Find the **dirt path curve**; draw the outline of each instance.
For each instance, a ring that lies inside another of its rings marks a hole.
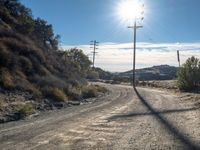
[[[71,149],[78,150],[89,149],[93,150],[98,149],[112,150],[135,149],[200,149],[200,110],[191,103],[183,101],[173,94],[167,92],[143,88],[139,88],[135,92],[131,87],[123,86],[105,85],[110,89],[110,93],[103,97],[98,98],[94,103],[90,104],[67,108],[59,111],[49,112],[43,114],[36,118],[16,122],[12,122],[0,125],[0,149],[42,149],[40,150],[49,149],[64,149],[62,150]]]

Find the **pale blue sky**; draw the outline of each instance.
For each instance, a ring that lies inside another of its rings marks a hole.
[[[87,44],[90,40],[95,39],[102,42],[127,42],[131,40],[130,31],[126,28],[127,24],[120,24],[118,16],[116,16],[116,9],[117,5],[121,0],[21,0],[23,4],[32,9],[34,17],[40,17],[45,19],[54,26],[55,32],[61,35],[63,43],[68,44]],[[147,42],[151,41],[158,42],[196,42],[200,41],[199,37],[200,33],[199,26],[200,28],[200,18],[199,20],[200,10],[199,8],[200,4],[200,0],[143,0],[145,5],[145,19],[143,23],[144,27],[140,32],[139,30],[138,41]]]
[[[61,35],[62,44],[67,48],[74,47],[82,48],[86,54],[90,54],[89,43],[92,40],[96,40],[100,42],[100,46],[99,53],[96,60],[96,66],[112,71],[124,71],[132,68],[131,50],[122,50],[122,48],[118,49],[121,43],[127,46],[123,48],[130,48],[133,37],[132,33],[127,27],[129,24],[125,22],[121,22],[120,18],[117,14],[117,7],[122,0],[20,0],[24,5],[32,9],[34,18],[40,17],[46,20],[53,25],[56,34]],[[200,13],[200,0],[139,0],[144,2],[145,6],[145,18],[142,24],[144,27],[138,30],[137,40],[140,47],[137,50],[137,54],[136,67],[139,68],[162,64],[177,65],[176,54],[176,49],[183,50],[180,54],[183,63],[189,56],[195,55],[196,56],[200,56],[200,21],[199,17]],[[103,46],[109,42],[113,47],[108,47]],[[145,43],[151,47],[146,48]]]

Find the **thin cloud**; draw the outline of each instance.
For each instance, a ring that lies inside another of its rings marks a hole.
[[[141,42],[137,44],[136,66],[138,68],[150,67],[151,66],[165,64],[176,66],[178,66],[177,60],[177,56],[176,51],[180,49],[180,54],[182,64],[188,57],[195,56],[200,58],[200,43],[149,43]],[[119,43],[105,42],[107,43],[102,43],[99,45],[98,54],[96,58],[96,66],[112,72],[118,72],[130,70],[132,67],[132,50],[133,44],[131,43]],[[92,50],[89,45],[62,45],[63,50],[64,49],[68,49],[76,47],[77,48],[82,49],[85,54],[89,56],[92,61],[92,56],[91,54]]]

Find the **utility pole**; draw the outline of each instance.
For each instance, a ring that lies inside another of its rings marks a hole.
[[[133,48],[133,86],[134,90],[136,86],[136,75],[135,71],[136,61],[136,37],[137,33],[136,33],[138,28],[142,28],[144,26],[139,26],[137,25],[137,21],[138,19],[142,21],[143,19],[144,21],[144,4],[140,7],[142,7],[142,9],[140,13],[141,13],[141,16],[135,16],[134,21],[134,26],[129,26],[127,27],[133,29],[134,33]]]
[[[135,18],[135,21],[134,26],[129,26],[127,27],[133,29],[134,33],[133,49],[133,88],[135,88],[136,84],[135,80],[136,80],[135,66],[136,62],[135,60],[136,58],[136,35],[137,33],[136,32],[138,28],[142,28],[144,26],[137,26],[137,23]]]
[[[97,55],[96,49],[99,49],[97,47],[99,43],[99,41],[98,43],[95,39],[93,42],[92,40],[90,46],[91,44],[91,48],[93,48],[93,53],[92,51],[93,57],[93,69],[95,64],[95,59],[96,53]]]
[[[179,69],[180,67],[180,57],[179,50],[177,50],[177,58],[179,65]]]

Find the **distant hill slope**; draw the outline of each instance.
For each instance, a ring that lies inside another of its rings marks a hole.
[[[147,68],[139,69],[136,70],[136,75],[139,79],[140,80],[168,80],[175,79],[176,77],[176,75],[178,68],[173,66],[165,65],[161,65],[159,66],[155,66]],[[132,70],[130,71],[124,72],[119,74],[119,76],[126,77],[132,77]]]

